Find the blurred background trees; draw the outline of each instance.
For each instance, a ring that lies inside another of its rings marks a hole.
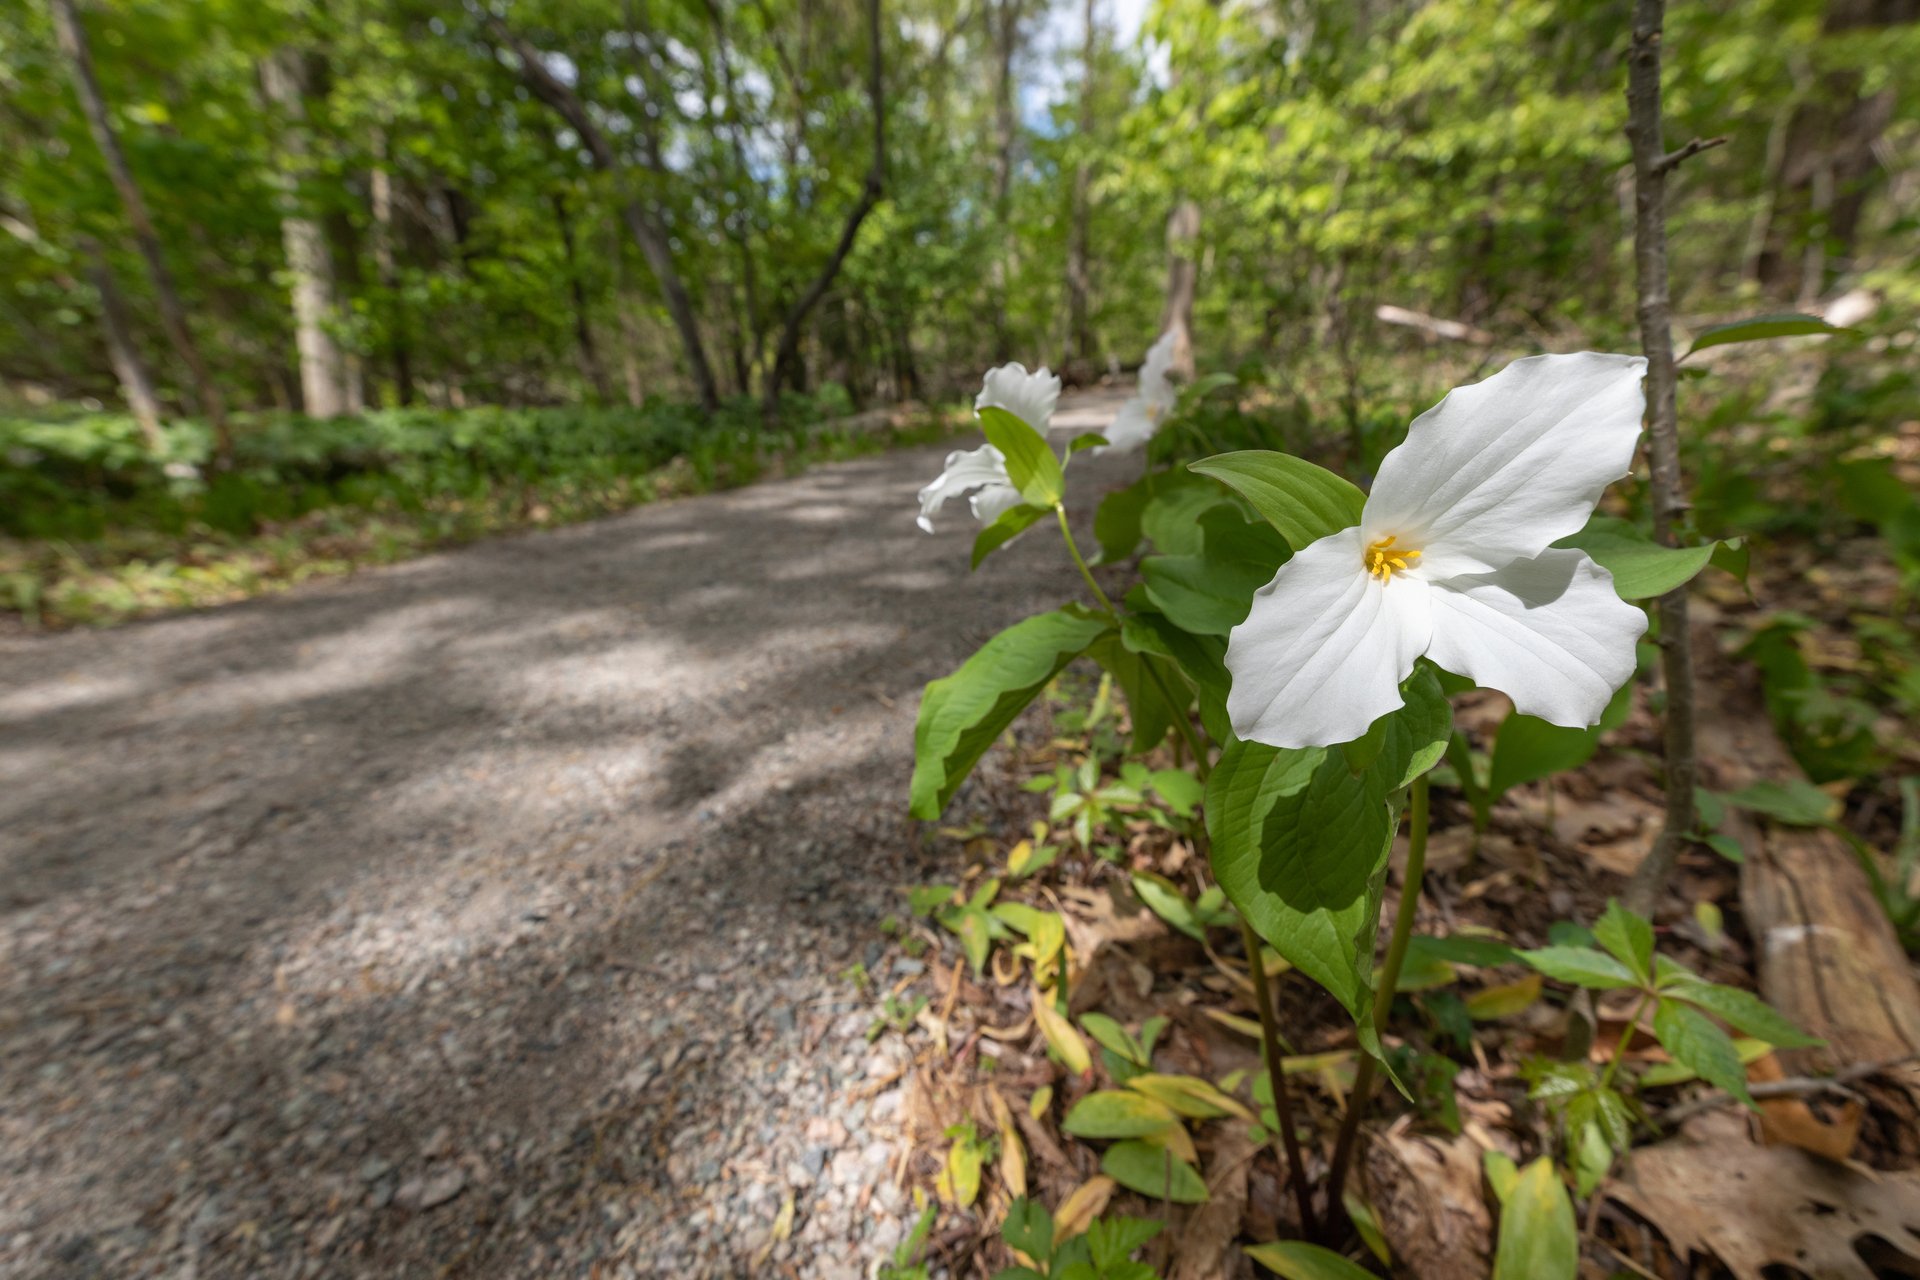
[[[1631,345],[1630,226],[1622,95],[1626,0],[885,0],[877,15],[886,155],[877,162],[868,0],[517,0],[489,8],[392,1],[33,0],[0,13],[0,371],[15,403],[95,399],[147,421],[192,415],[219,429],[225,407],[333,416],[381,406],[706,401],[837,383],[857,403],[953,395],[1000,358],[1057,365],[1079,381],[1134,363],[1163,326],[1191,325],[1205,365],[1250,364],[1313,387],[1357,429],[1379,351],[1459,334],[1546,347]],[[1668,45],[1670,136],[1728,138],[1675,177],[1675,282],[1683,315],[1819,304],[1855,287],[1908,311],[1920,298],[1920,5],[1913,0],[1702,0],[1674,7]]]

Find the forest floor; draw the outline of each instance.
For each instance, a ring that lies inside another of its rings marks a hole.
[[[894,1179],[903,1063],[866,1040],[872,1006],[843,974],[882,955],[877,924],[928,871],[905,812],[917,691],[1006,624],[1075,592],[1071,569],[1038,537],[967,574],[972,522],[950,507],[935,539],[914,528],[913,492],[938,472],[945,446],[896,452],[551,532],[514,536],[245,604],[100,632],[0,639],[0,1274],[30,1276],[863,1275],[911,1216]],[[1118,397],[1069,400],[1055,426],[1078,432],[1104,423]],[[1125,480],[1137,459],[1077,465],[1076,488]]]

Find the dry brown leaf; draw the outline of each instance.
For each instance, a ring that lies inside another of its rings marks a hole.
[[[1377,1220],[1397,1262],[1420,1280],[1483,1280],[1491,1271],[1491,1219],[1482,1190],[1481,1151],[1477,1144],[1464,1136],[1441,1140],[1390,1130],[1370,1143],[1363,1169],[1364,1183]]]
[[[1759,1119],[1763,1140],[1770,1144],[1787,1143],[1834,1161],[1844,1161],[1850,1156],[1858,1139],[1865,1114],[1864,1108],[1858,1101],[1847,1101],[1837,1109],[1839,1118],[1832,1122],[1822,1119],[1803,1098],[1780,1097],[1759,1100]],[[1785,1079],[1787,1075],[1771,1053],[1748,1065],[1748,1077],[1754,1083],[1773,1082]]]
[[[1102,1213],[1118,1186],[1113,1179],[1104,1175],[1096,1175],[1074,1190],[1059,1207],[1054,1216],[1055,1227],[1054,1238],[1056,1244],[1085,1232],[1094,1219]]]
[[[989,1085],[987,1093],[991,1111],[1000,1139],[1000,1151],[998,1169],[1003,1183],[1014,1197],[1025,1197],[1027,1193],[1026,1160],[1024,1151],[1011,1110],[997,1087]]]
[[[1244,1126],[1227,1125],[1211,1152],[1205,1173],[1210,1196],[1188,1218],[1178,1238],[1169,1275],[1171,1280],[1224,1280],[1236,1274],[1241,1261],[1238,1243],[1248,1203],[1248,1169],[1257,1147]]]
[[[1716,1111],[1691,1120],[1680,1137],[1635,1152],[1609,1194],[1661,1230],[1677,1254],[1702,1253],[1717,1257],[1739,1280],[1763,1280],[1763,1270],[1774,1265],[1823,1280],[1874,1280],[1874,1272],[1854,1250],[1854,1242],[1871,1235],[1920,1264],[1920,1237],[1910,1227],[1920,1221],[1920,1174],[1901,1172],[1868,1176],[1853,1168],[1821,1160],[1790,1146],[1763,1147],[1750,1140],[1743,1116]]]

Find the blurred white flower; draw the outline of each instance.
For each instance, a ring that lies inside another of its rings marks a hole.
[[[985,526],[1024,500],[1011,483],[1001,451],[989,443],[972,450],[950,452],[941,475],[919,492],[920,512],[916,522],[923,531],[933,533],[932,517],[945,502],[972,490],[969,505],[974,518]],[[1061,391],[1061,379],[1043,367],[1031,373],[1020,363],[1012,363],[989,370],[976,400],[976,411],[991,406],[1011,412],[1045,437]]]
[[[1510,696],[1518,710],[1563,726],[1591,726],[1635,668],[1635,642],[1647,627],[1642,610],[1618,598],[1610,574],[1583,552],[1550,545],[1584,526],[1605,486],[1629,472],[1642,420],[1644,358],[1580,352],[1522,358],[1481,383],[1457,389],[1413,423],[1404,443],[1385,457],[1358,526],[1329,535],[1298,551],[1255,596],[1249,617],[1231,632],[1226,662],[1233,678],[1227,706],[1237,736],[1281,747],[1323,746],[1355,740],[1380,716],[1403,705],[1398,688],[1420,656]]]
[[[1170,331],[1161,336],[1148,351],[1140,371],[1136,393],[1125,402],[1103,434],[1109,443],[1095,452],[1125,452],[1142,447],[1157,431],[1164,416],[1173,406],[1178,392],[1168,377],[1173,355],[1174,334]]]

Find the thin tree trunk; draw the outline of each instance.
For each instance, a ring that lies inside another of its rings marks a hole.
[[[994,332],[996,361],[1004,362],[1011,358],[1010,335],[1006,323],[1007,301],[1011,272],[1011,191],[1018,131],[1013,72],[1021,13],[1021,0],[1000,0],[983,11],[995,57],[995,147],[993,157],[993,209],[996,237],[990,277],[994,298],[991,309]]]
[[[312,81],[306,54],[297,48],[281,48],[259,64],[264,95],[282,117],[281,228],[289,273],[304,413],[313,418],[333,418],[349,411],[348,362],[332,331],[339,321],[338,290],[334,260],[323,223],[304,208],[299,188],[311,164],[306,102]]]
[[[622,203],[621,216],[661,289],[670,316],[679,335],[701,406],[710,412],[718,409],[719,398],[698,322],[697,311],[675,265],[667,238],[638,199],[629,196]],[[523,79],[532,93],[565,118],[587,148],[597,170],[618,175],[622,167],[606,139],[579,97],[547,68],[536,50],[495,15],[486,15],[487,26],[516,53]]]
[[[124,304],[100,244],[90,235],[79,237],[79,245],[87,263],[88,274],[100,299],[102,325],[111,363],[121,387],[124,398],[150,450],[158,453],[166,443],[160,429],[161,405],[150,375],[138,351]]]
[[[772,369],[766,378],[764,412],[770,421],[777,412],[779,393],[798,361],[800,340],[807,317],[829,289],[853,247],[862,223],[881,198],[886,177],[885,99],[883,85],[883,54],[880,0],[867,0],[867,19],[870,54],[868,93],[873,119],[871,159],[862,194],[848,214],[835,249],[817,277],[787,311]]]
[[[614,275],[616,311],[621,334],[620,358],[624,388],[628,405],[637,409],[644,405],[645,395],[644,379],[639,357],[641,333],[637,315],[639,308],[631,290],[626,267],[624,245],[616,231],[612,238],[611,253]]]
[[[580,351],[583,368],[599,402],[603,404],[612,402],[612,389],[594,342],[588,312],[588,302],[578,267],[572,224],[564,195],[556,191],[552,193],[551,198],[563,246],[576,338]]]
[[[149,273],[168,340],[193,381],[196,400],[215,436],[216,460],[223,466],[232,456],[232,440],[223,400],[188,326],[175,283],[163,256],[161,243],[145,201],[129,167],[101,93],[87,41],[72,0],[49,0],[54,26],[92,136],[101,153]]]
[[[1161,323],[1161,332],[1174,334],[1171,370],[1182,377],[1191,378],[1195,368],[1192,344],[1192,319],[1198,279],[1198,251],[1202,220],[1200,207],[1190,197],[1181,196],[1167,219],[1167,242],[1169,261],[1167,295]]]
[[[1089,377],[1093,362],[1093,341],[1090,328],[1090,229],[1091,139],[1095,122],[1094,110],[1097,40],[1095,0],[1085,0],[1084,13],[1083,69],[1078,119],[1077,158],[1073,181],[1067,276],[1070,346],[1064,363],[1077,379]]]
[[[384,164],[375,167],[370,174],[374,253],[384,295],[387,318],[387,342],[392,363],[396,399],[401,406],[410,405],[414,398],[410,343],[410,325],[405,302],[401,295],[394,246],[394,212],[391,174]],[[384,154],[386,141],[383,136],[381,148]]]
[[[1665,545],[1677,545],[1680,525],[1689,504],[1680,465],[1676,399],[1677,375],[1671,333],[1665,198],[1666,153],[1663,133],[1661,67],[1665,0],[1635,0],[1628,63],[1629,134],[1635,182],[1635,249],[1641,341],[1648,364],[1646,379],[1653,516],[1656,538]],[[1665,823],[1653,847],[1628,886],[1625,905],[1643,915],[1650,915],[1693,826],[1696,767],[1694,679],[1687,588],[1682,586],[1659,598],[1657,609],[1666,700],[1664,715]]]

